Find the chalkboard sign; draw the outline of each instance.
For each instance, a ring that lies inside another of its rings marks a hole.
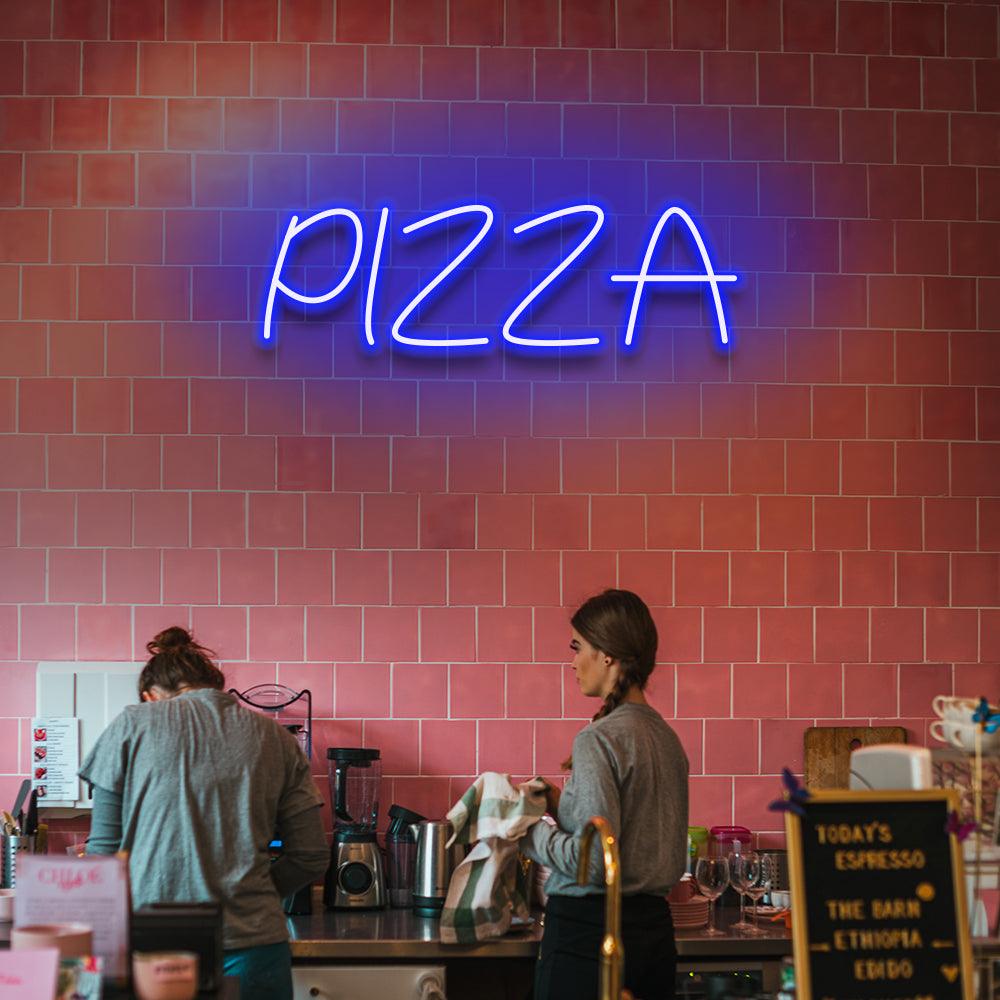
[[[961,844],[946,828],[950,811],[959,807],[958,793],[951,790],[917,791],[815,791],[804,805],[804,817],[786,812],[791,888],[797,1000],[971,1000],[973,993],[971,949],[967,921]]]

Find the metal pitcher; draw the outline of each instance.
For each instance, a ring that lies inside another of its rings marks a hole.
[[[448,848],[447,843],[453,832],[451,823],[447,821],[426,820],[411,825],[416,844],[416,858],[413,891],[413,902],[416,913],[426,916],[439,916],[444,905],[451,876],[454,870],[464,857],[464,847],[456,843]]]

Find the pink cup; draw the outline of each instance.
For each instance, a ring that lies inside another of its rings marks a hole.
[[[194,1000],[198,991],[198,956],[191,952],[134,952],[132,962],[134,991],[139,1000]]]
[[[92,954],[92,930],[90,926],[82,923],[64,923],[66,924],[30,925],[14,926],[11,931],[10,944],[11,950],[30,949],[57,948],[61,958],[72,958],[86,956]]]

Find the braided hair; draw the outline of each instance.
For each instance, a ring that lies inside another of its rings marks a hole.
[[[162,631],[145,645],[150,657],[139,676],[138,689],[140,697],[156,686],[172,694],[181,689],[204,687],[222,689],[225,685],[224,673],[213,663],[214,652],[196,642],[187,630],[179,626],[173,626]]]
[[[591,720],[596,721],[613,712],[624,700],[632,687],[644,690],[654,668],[658,643],[657,629],[647,606],[635,593],[626,590],[610,589],[587,600],[572,616],[571,625],[590,645],[618,661],[620,669],[614,685]],[[571,768],[571,758],[562,766]]]

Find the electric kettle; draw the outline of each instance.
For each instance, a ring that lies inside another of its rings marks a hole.
[[[452,824],[447,821],[424,820],[411,826],[416,843],[416,857],[413,896],[414,911],[419,915],[439,917],[445,901],[451,876],[454,870],[464,857],[464,846],[454,843],[450,848],[446,846],[453,833]]]

